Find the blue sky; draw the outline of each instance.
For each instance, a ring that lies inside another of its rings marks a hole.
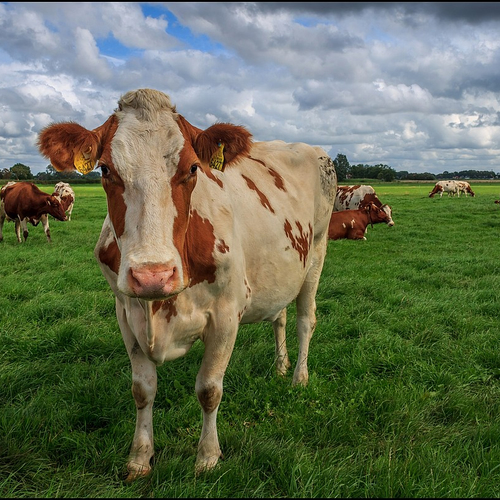
[[[246,126],[257,140],[280,139],[290,142],[300,141],[325,148],[330,155],[345,154],[351,164],[386,164],[398,171],[431,172],[474,170],[500,171],[500,3],[494,2],[378,2],[143,2],[0,2],[0,170],[19,162],[30,166],[33,173],[45,170],[48,161],[39,155],[36,145],[38,132],[51,122],[75,121],[90,129],[98,127],[112,113],[120,96],[127,91],[146,86],[168,93],[182,115],[193,124],[203,129],[216,122],[230,122]]]

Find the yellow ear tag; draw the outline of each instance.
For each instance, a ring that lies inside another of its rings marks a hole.
[[[216,169],[220,171],[224,171],[225,166],[224,163],[224,156],[223,154],[224,146],[225,145],[220,142],[219,141],[218,148],[218,149],[214,154],[211,159],[209,163],[209,166],[214,169]]]
[[[80,155],[75,157],[74,160],[74,165],[77,170],[81,173],[83,174],[87,174],[93,170],[94,169],[94,165],[91,159],[91,158],[86,159],[84,155],[80,153]]]

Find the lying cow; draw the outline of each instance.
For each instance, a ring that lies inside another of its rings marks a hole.
[[[39,136],[39,149],[57,171],[90,171],[98,161],[109,208],[94,252],[101,269],[116,297],[116,314],[132,367],[132,391],[137,409],[136,429],[127,465],[129,481],[149,473],[154,452],[152,415],[157,383],[157,366],[184,355],[198,339],[206,346],[195,386],[203,417],[195,469],[197,473],[215,467],[221,455],[216,422],[223,391],[223,379],[235,342],[239,324],[271,321],[275,335],[277,373],[284,374],[290,365],[285,338],[286,306],[296,300],[299,352],[292,383],[304,385],[308,382],[307,359],[310,339],[315,327],[315,297],[326,253],[328,227],[334,201],[337,181],[333,162],[323,149],[300,143],[288,144],[282,141],[252,142],[250,133],[241,126],[219,123],[203,130],[194,126],[178,113],[166,94],[152,89],[141,89],[123,94],[116,110],[105,123],[90,131],[72,122],[49,125]]]
[[[392,210],[391,206],[382,203],[378,197],[373,187],[369,185],[350,185],[346,186],[338,186],[337,189],[334,210],[339,211],[360,208],[374,202],[376,206],[383,209],[387,215],[387,222],[388,226],[393,226],[394,222],[392,218]]]
[[[58,199],[54,196],[41,191],[36,185],[30,182],[8,182],[0,191],[0,241],[3,241],[3,227],[5,220],[15,222],[15,230],[18,242],[22,243],[21,234],[22,229],[25,242],[28,237],[28,222],[35,226],[41,221],[48,242],[51,242],[51,238],[48,217],[49,214],[58,220],[63,221],[67,220],[63,207]]]
[[[56,184],[54,188],[53,196],[57,197],[60,201],[64,209],[66,214],[69,222],[71,220],[71,216],[74,205],[75,199],[75,194],[73,190],[69,184],[61,181]]]
[[[352,240],[362,239],[366,240],[365,236],[369,223],[373,228],[373,224],[380,223],[388,223],[389,217],[383,209],[371,202],[359,208],[340,211],[333,211],[330,220],[328,234],[328,238],[332,240],[343,239],[354,239]]]
[[[452,180],[445,181],[437,181],[433,189],[429,194],[429,197],[433,198],[435,194],[439,193],[440,197],[446,192],[450,196],[455,196],[455,195],[459,196],[459,186],[456,181]]]

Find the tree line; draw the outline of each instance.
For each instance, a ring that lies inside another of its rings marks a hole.
[[[492,171],[464,170],[451,172],[447,171],[437,174],[427,173],[411,173],[407,171],[397,171],[393,168],[385,164],[378,164],[374,165],[360,164],[351,165],[344,154],[339,153],[333,161],[335,165],[338,181],[343,182],[349,179],[375,179],[390,182],[397,180],[429,180],[452,179],[486,179],[491,180],[500,179],[500,174]],[[45,172],[40,172],[35,175],[32,174],[30,167],[17,162],[12,168],[5,168],[0,171],[0,178],[10,180],[32,180],[38,182],[61,180],[76,183],[100,182],[101,175],[99,171],[93,171],[84,176],[77,171],[59,172],[50,164],[46,167]]]

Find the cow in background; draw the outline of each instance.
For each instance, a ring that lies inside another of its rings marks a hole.
[[[328,234],[328,238],[332,240],[343,239],[354,239],[352,240],[362,239],[366,240],[365,235],[367,231],[368,224],[372,225],[378,223],[388,223],[390,218],[385,211],[374,203],[370,202],[357,209],[353,209],[338,211],[333,211],[330,220]]]
[[[74,206],[75,198],[75,194],[73,190],[69,184],[61,181],[56,184],[54,188],[53,196],[57,197],[60,201],[64,209],[66,214],[69,222],[71,219],[71,214]]]
[[[267,321],[272,323],[275,336],[276,371],[283,376],[290,366],[286,345],[286,308],[292,301],[296,303],[299,346],[292,384],[306,385],[308,381],[307,361],[309,345],[316,323],[316,296],[327,248],[327,233],[337,185],[334,163],[323,149],[300,143],[288,144],[282,141],[251,142],[251,135],[244,127],[219,122],[203,130],[195,127],[177,112],[168,95],[152,89],[138,89],[122,96],[114,113],[99,127],[89,130],[73,122],[51,124],[40,133],[38,145],[57,171],[73,171],[76,167],[87,173],[98,162],[107,199],[108,211],[94,253],[102,271],[116,297],[116,314],[132,369],[132,392],[136,407],[136,428],[127,464],[129,481],[149,474],[154,453],[153,430],[153,408],[157,387],[157,366],[186,354],[197,339],[205,345],[195,387],[203,418],[195,467],[196,473],[214,468],[221,456],[217,428],[217,415],[223,392],[223,380],[235,343],[239,325]]]
[[[456,182],[458,186],[458,196],[460,196],[460,193],[464,193],[466,197],[467,197],[470,193],[472,197],[476,197],[474,192],[471,188],[470,183],[466,181],[456,181]]]
[[[388,226],[393,226],[394,222],[392,218],[392,210],[391,206],[382,203],[376,194],[374,188],[369,185],[349,185],[347,186],[338,186],[334,206],[334,211],[339,211],[359,208],[367,205],[373,203],[387,214],[387,220],[386,222]]]
[[[22,229],[25,242],[28,236],[28,222],[35,226],[41,221],[48,242],[51,242],[50,232],[48,218],[49,214],[58,220],[63,221],[67,220],[64,209],[59,200],[54,196],[41,191],[35,184],[28,182],[8,182],[0,191],[0,241],[3,241],[3,225],[6,220],[15,222],[15,230],[18,242],[22,243],[21,234]]]
[[[429,194],[429,197],[433,198],[435,194],[439,193],[441,198],[445,191],[449,196],[455,196],[455,195],[459,196],[459,186],[456,181],[452,180],[448,180],[444,181],[437,181],[433,189]]]

